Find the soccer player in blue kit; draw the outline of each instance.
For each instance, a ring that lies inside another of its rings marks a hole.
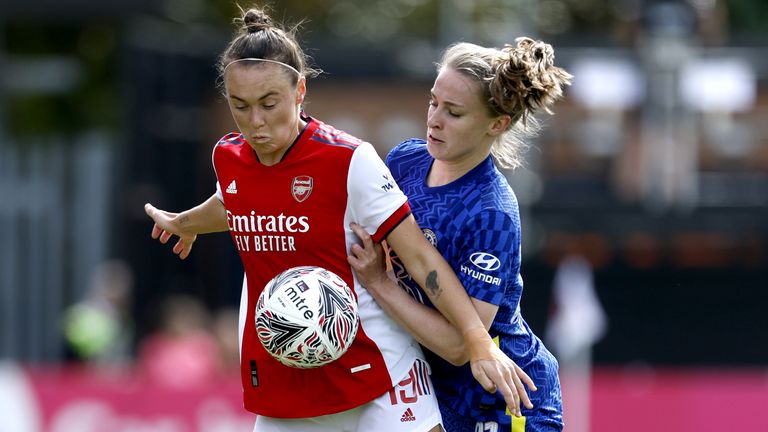
[[[425,347],[445,427],[448,432],[558,431],[563,429],[562,406],[557,361],[523,319],[520,308],[523,283],[521,276],[521,226],[516,198],[506,178],[496,167],[493,159],[503,167],[513,168],[520,165],[524,138],[537,130],[537,124],[533,114],[540,110],[548,112],[572,77],[564,69],[554,66],[554,53],[551,45],[528,38],[517,38],[515,46],[509,45],[500,50],[464,43],[453,44],[445,52],[438,68],[438,75],[430,92],[426,140],[412,139],[399,144],[388,155],[386,162],[397,183],[408,197],[414,215],[425,235],[447,260],[462,282],[487,329],[501,349],[531,377],[536,387],[520,415],[508,411],[501,395],[489,393],[473,381],[461,335],[433,306],[423,291],[408,275],[396,255],[390,255],[394,275],[401,288],[386,274],[383,250],[358,226],[352,227],[363,243],[353,246],[349,260],[360,280],[386,312],[405,328]]]
[[[412,276],[423,283],[434,303],[462,330],[473,371],[486,389],[503,392],[511,410],[518,412],[521,399],[529,405],[523,383],[531,385],[529,377],[494,344],[474,306],[444,258],[423,237],[402,191],[391,180],[392,176],[371,145],[307,115],[303,110],[308,77],[314,75],[293,33],[276,24],[260,7],[253,7],[234,22],[239,28],[218,62],[225,97],[238,131],[228,133],[214,146],[212,160],[216,174],[216,191],[203,203],[179,213],[163,211],[147,203],[144,210],[154,223],[150,236],[164,244],[174,236],[179,238],[172,251],[186,259],[198,234],[229,231],[245,269],[240,319],[241,367],[244,408],[257,414],[255,430],[260,432],[435,431],[441,427],[439,410],[418,343],[392,321],[356,280],[346,257],[356,239],[348,221],[360,222],[378,241],[385,237],[411,271]],[[269,279],[282,270],[299,265],[321,266],[344,277],[357,296],[360,323],[354,344],[339,361],[313,369],[293,369],[275,361],[258,341],[253,323],[257,299]]]

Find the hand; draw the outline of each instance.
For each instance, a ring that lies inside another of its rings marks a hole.
[[[464,339],[470,353],[470,362],[472,371],[475,378],[488,392],[495,393],[497,389],[502,393],[508,408],[511,413],[519,417],[521,416],[520,402],[528,409],[532,409],[533,405],[526,391],[525,385],[533,391],[537,390],[532,380],[521,368],[497,347],[484,328],[477,327],[464,332]]]
[[[179,220],[179,214],[167,212],[156,208],[147,202],[144,207],[146,214],[153,219],[154,223],[151,234],[152,239],[158,239],[162,244],[166,244],[173,235],[180,237],[173,248],[173,252],[178,255],[181,260],[185,259],[190,254],[192,246],[197,236],[197,234],[185,232],[181,227]]]
[[[375,288],[379,282],[387,280],[385,256],[382,245],[374,243],[370,235],[359,224],[353,223],[350,226],[354,233],[361,239],[362,245],[358,244],[353,244],[351,248],[352,255],[347,258],[349,263],[354,270],[361,285],[370,290]]]

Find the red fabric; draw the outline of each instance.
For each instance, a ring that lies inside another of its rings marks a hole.
[[[323,267],[341,276],[350,287],[354,287],[352,271],[348,263],[344,219],[348,199],[347,185],[350,162],[356,147],[347,134],[340,142],[332,141],[334,130],[313,120],[278,165],[264,166],[258,162],[253,151],[247,143],[230,138],[221,141],[214,152],[214,163],[229,219],[232,238],[240,253],[248,280],[248,300],[242,351],[241,369],[245,408],[255,413],[282,418],[311,417],[343,411],[363,404],[385,393],[393,384],[378,346],[368,336],[362,327],[358,331],[355,341],[343,357],[325,366],[313,369],[298,369],[284,366],[270,356],[259,342],[255,334],[254,316],[255,304],[266,283],[277,274],[291,267],[312,265]],[[298,199],[292,190],[296,178],[302,179],[305,185],[307,176],[312,178],[312,191],[304,200],[305,190]],[[257,367],[258,386],[252,384],[252,361]],[[350,369],[370,363],[370,368],[353,374]],[[232,180],[236,181],[237,193],[225,192]]]

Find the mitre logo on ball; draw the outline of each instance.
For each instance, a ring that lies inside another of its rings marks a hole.
[[[256,304],[255,324],[257,336],[267,352],[284,365],[299,368],[312,368],[321,366],[340,358],[353,343],[359,326],[358,306],[354,294],[347,284],[337,275],[324,268],[312,266],[303,266],[289,269],[279,274],[267,283]]]

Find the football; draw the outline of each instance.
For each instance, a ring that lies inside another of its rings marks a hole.
[[[322,366],[336,360],[344,354],[352,343],[357,333],[359,322],[357,303],[353,292],[339,276],[321,267],[304,266],[291,268],[279,274],[267,283],[256,304],[255,322],[257,336],[267,352],[284,365],[299,368],[312,368]]]

